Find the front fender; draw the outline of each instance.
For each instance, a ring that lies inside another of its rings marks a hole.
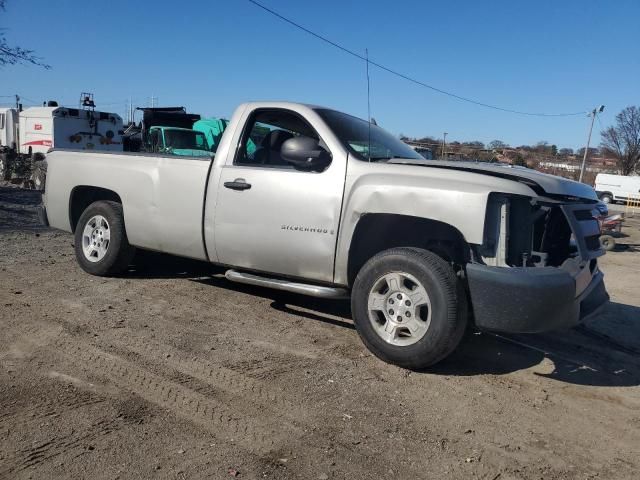
[[[338,284],[347,285],[349,250],[357,224],[364,214],[396,214],[428,219],[445,223],[460,231],[466,242],[472,244],[483,244],[485,215],[489,193],[500,192],[529,196],[536,196],[535,192],[528,186],[514,181],[472,173],[440,169],[428,169],[418,166],[377,163],[370,163],[349,159],[340,229],[337,246],[334,281]]]

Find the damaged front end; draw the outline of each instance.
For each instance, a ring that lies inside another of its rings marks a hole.
[[[491,194],[488,200],[483,244],[472,246],[473,261],[465,266],[476,325],[481,328],[497,331],[524,333],[535,333],[573,326],[600,310],[609,298],[604,286],[603,275],[598,269],[597,258],[604,254],[599,239],[599,228],[595,203],[570,197],[561,198],[543,197],[534,198],[502,194]]]

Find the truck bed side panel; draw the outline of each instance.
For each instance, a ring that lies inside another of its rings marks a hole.
[[[199,259],[206,259],[201,227],[206,180],[210,160],[185,157],[163,157],[140,154],[111,154],[94,152],[66,151],[51,152],[47,157],[48,165],[48,178],[45,198],[50,224],[54,227],[69,231],[73,229],[69,220],[69,200],[75,187],[94,186],[114,191],[122,200],[127,233],[130,243],[138,247]]]

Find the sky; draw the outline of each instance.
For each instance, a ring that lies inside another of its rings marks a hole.
[[[93,92],[99,109],[125,114],[127,98],[132,97],[136,106],[148,106],[153,95],[160,106],[182,105],[200,115],[230,117],[238,103],[253,100],[290,100],[326,106],[367,118],[366,64],[266,13],[246,0],[129,1],[7,0],[7,10],[0,13],[0,23],[10,44],[35,50],[53,68],[46,70],[32,66],[11,66],[0,69],[0,103],[11,101],[1,96],[20,94],[25,105],[53,98],[68,106],[76,106],[81,92]],[[617,113],[628,105],[640,105],[640,0],[542,0],[530,2],[508,0],[390,1],[368,0],[336,1],[260,0],[263,4],[309,29],[361,54],[368,48],[370,59],[440,89],[507,109],[548,113],[582,112],[603,104],[607,107],[595,123],[592,145],[599,143],[599,130],[612,124]],[[585,115],[565,117],[531,117],[496,111],[467,103],[408,82],[372,66],[370,70],[371,114],[379,125],[397,135],[441,137],[445,131],[449,140],[488,142],[497,138],[514,146],[545,141],[563,147],[578,148],[585,145],[590,119]]]

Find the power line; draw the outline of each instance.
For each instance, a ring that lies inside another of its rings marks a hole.
[[[379,63],[375,62],[348,48],[295,22],[255,0],[248,0],[249,2],[281,20],[314,37],[346,53],[381,69],[391,74],[423,87],[459,100],[479,106],[505,112],[529,116],[552,117],[559,117],[585,115],[586,111],[567,113],[546,113],[528,112],[504,108],[498,106],[485,103],[455,94],[433,86]]]

